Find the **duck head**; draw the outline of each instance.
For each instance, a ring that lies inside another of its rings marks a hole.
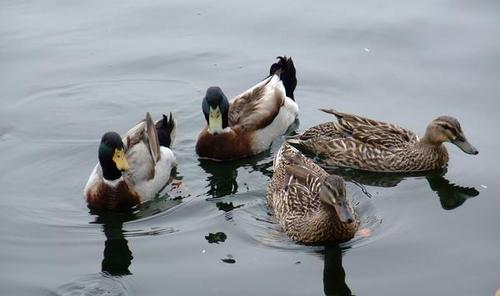
[[[444,142],[448,142],[452,143],[458,147],[463,151],[468,154],[478,154],[478,150],[472,145],[468,141],[465,136],[457,119],[449,116],[440,116],[431,122],[428,126],[425,134],[423,140],[433,144],[440,144]]]
[[[98,152],[99,162],[101,166],[103,173],[104,179],[111,181],[118,179],[122,176],[122,171],[127,171],[129,168],[127,158],[126,160],[124,145],[120,136],[115,132],[107,132],[102,137]]]
[[[218,134],[223,133],[228,126],[228,121],[229,103],[227,98],[219,87],[211,87],[207,89],[205,97],[203,99],[202,106],[202,110],[206,119],[208,127],[208,132],[211,134]]]
[[[344,180],[340,177],[336,175],[329,175],[324,181],[320,189],[320,200],[324,203],[334,208],[341,222],[349,224],[355,222],[354,212],[347,198],[345,185]]]

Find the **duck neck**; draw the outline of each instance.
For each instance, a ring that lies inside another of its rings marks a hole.
[[[426,132],[422,138],[420,139],[419,144],[424,145],[438,147],[442,145],[443,143],[442,141],[438,141],[434,139],[430,135],[428,131],[426,131]]]
[[[101,165],[103,176],[104,179],[110,181],[114,181],[122,177],[122,172],[115,167],[114,163],[102,162],[101,160]]]
[[[439,169],[445,166],[448,162],[449,158],[448,153],[446,148],[441,141],[435,141],[426,134],[422,139],[413,146],[407,153],[414,159],[419,159],[421,163],[424,167],[423,170],[428,170]]]
[[[417,142],[416,147],[420,149],[427,150],[432,150],[435,152],[442,153],[446,153],[446,149],[442,141],[437,141],[435,140],[426,133],[422,139],[421,138],[419,142]]]

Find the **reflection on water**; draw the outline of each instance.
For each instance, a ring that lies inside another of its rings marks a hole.
[[[442,208],[446,210],[451,210],[460,206],[469,198],[475,197],[479,195],[479,191],[473,187],[465,187],[452,183],[444,177],[447,172],[447,169],[429,172],[425,174],[421,173],[386,173],[364,172],[351,169],[339,168],[335,168],[329,167],[328,171],[342,176],[345,180],[364,185],[380,187],[395,187],[402,181],[408,178],[417,177],[425,177],[427,180],[431,189],[435,192],[439,198]]]
[[[432,190],[436,192],[439,197],[442,208],[446,210],[451,210],[456,208],[463,204],[467,199],[479,195],[479,191],[472,187],[463,187],[452,183],[444,177],[440,176],[427,176],[426,178]]]
[[[134,219],[135,215],[131,213],[108,213],[102,212],[97,217],[95,223],[102,224],[104,233],[106,237],[104,245],[103,258],[101,265],[101,272],[114,276],[122,276],[131,274],[129,268],[133,258],[132,253],[128,246],[128,241],[124,238],[123,223]]]
[[[325,295],[330,296],[351,296],[352,294],[350,289],[347,284],[345,279],[346,277],[345,271],[342,264],[342,252],[340,247],[337,243],[332,245],[326,245],[324,251],[324,262],[323,279],[324,291]]]
[[[242,207],[242,205],[240,205],[234,206],[233,202],[223,202],[221,201],[216,203],[216,207],[221,211],[228,212],[233,211],[231,210],[236,209]]]
[[[119,296],[128,295],[127,286],[123,280],[123,276],[132,274],[129,269],[133,259],[132,251],[129,249],[128,242],[124,235],[123,224],[125,222],[135,220],[138,216],[133,213],[119,213],[91,210],[91,214],[97,215],[93,223],[102,224],[103,229],[106,239],[104,243],[103,259],[101,263],[101,272],[99,273],[86,275],[76,280],[56,288],[55,291],[48,291],[47,295],[94,295]]]
[[[252,171],[256,171],[260,172],[266,176],[272,176],[272,171],[268,170],[272,165],[272,158],[270,161],[260,162],[272,155],[269,149],[258,155],[240,160],[225,162],[218,162],[206,159],[199,159],[199,165],[208,175],[206,180],[208,189],[206,193],[211,198],[218,198],[237,193],[239,189],[239,186],[237,181],[238,173],[238,169],[242,167],[251,167]]]
[[[220,165],[214,165],[213,161],[202,159],[200,160],[199,166],[208,174],[206,182],[207,181],[208,185],[206,186],[208,189],[206,193],[209,197],[215,198],[222,197],[227,195],[236,193],[238,191],[237,174],[237,166],[232,163],[220,163]]]

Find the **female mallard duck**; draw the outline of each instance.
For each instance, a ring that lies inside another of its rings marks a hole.
[[[200,133],[196,145],[196,152],[200,157],[218,160],[234,160],[257,154],[269,148],[273,140],[286,132],[289,127],[295,120],[298,114],[298,107],[294,100],[293,92],[297,83],[294,64],[291,58],[283,57],[278,57],[279,61],[270,67],[270,76],[235,98],[229,103],[227,98],[219,87],[209,87],[202,103],[202,109],[208,125]]]
[[[434,170],[444,168],[448,161],[448,154],[443,142],[451,142],[468,154],[478,154],[477,150],[469,143],[461,129],[459,122],[454,117],[444,116],[438,117],[429,124],[423,138],[419,139],[413,132],[393,124],[378,121],[351,114],[338,112],[334,110],[320,110],[335,115],[339,121],[320,124],[307,130],[301,135],[289,140],[291,144],[296,145],[314,153],[325,159],[325,164],[379,172],[413,172]]]
[[[84,192],[89,206],[95,209],[123,211],[154,197],[168,182],[172,170],[176,165],[175,157],[169,146],[173,143],[175,135],[175,123],[170,113],[169,119],[165,116],[155,124],[148,112],[145,119],[128,131],[122,139],[116,132],[107,132],[102,137],[98,152],[99,162],[93,170],[85,187]]]
[[[267,197],[269,206],[274,210],[275,216],[282,228],[292,239],[304,243],[314,243],[330,241],[345,241],[351,239],[357,231],[359,222],[346,195],[346,189],[343,179],[336,175],[330,175],[312,161],[297,150],[285,142],[278,152],[274,161],[274,173],[268,188]]]

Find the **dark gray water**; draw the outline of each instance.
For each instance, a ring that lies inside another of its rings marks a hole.
[[[0,295],[236,295],[345,295],[349,290],[358,295],[493,295],[500,286],[500,205],[498,181],[498,129],[500,49],[500,6],[497,1],[367,1],[254,1],[247,3],[200,1],[0,1]],[[361,176],[371,199],[356,186],[349,184],[363,226],[372,232],[368,238],[358,238],[339,247],[308,247],[295,244],[280,232],[265,204],[265,189],[270,177],[271,160],[283,139],[277,140],[270,151],[249,160],[221,165],[199,161],[194,152],[195,139],[203,123],[200,100],[207,86],[218,85],[231,97],[265,77],[274,57],[285,54],[293,56],[299,81],[295,96],[301,109],[299,131],[331,118],[316,110],[323,106],[393,122],[422,133],[430,120],[444,114],[458,117],[468,138],[481,152],[476,156],[466,155],[453,146],[448,146],[451,160],[447,171],[439,176],[377,179]],[[148,111],[156,116],[172,110],[178,122],[178,140],[174,147],[179,162],[178,175],[186,186],[179,192],[167,189],[166,195],[148,204],[133,216],[89,213],[81,191],[97,158],[97,144],[104,131],[124,132]]]

